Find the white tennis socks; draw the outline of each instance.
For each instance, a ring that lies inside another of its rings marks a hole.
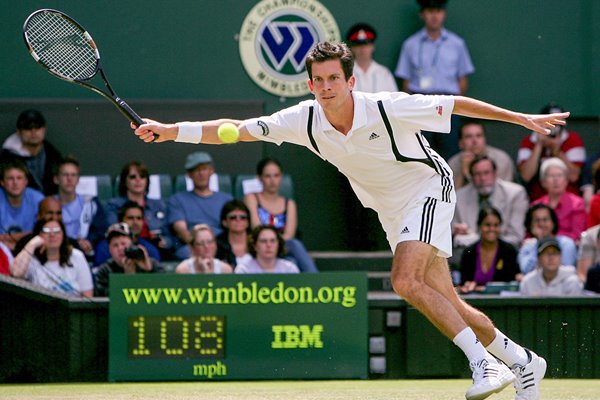
[[[460,332],[454,337],[453,342],[463,351],[470,362],[476,362],[490,356],[488,354],[488,353],[476,336],[471,328],[467,327]]]
[[[512,367],[516,364],[523,366],[527,364],[528,360],[527,354],[522,346],[518,345],[496,328],[496,336],[492,342],[486,348],[490,353],[498,358],[506,364],[507,366]]]

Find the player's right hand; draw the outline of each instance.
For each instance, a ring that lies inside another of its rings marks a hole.
[[[178,132],[178,126],[175,124],[165,124],[149,119],[143,119],[145,123],[136,128],[135,125],[131,124],[132,129],[139,139],[147,143],[154,142],[158,143],[168,141],[172,141],[176,139]],[[154,137],[156,133],[159,137]]]

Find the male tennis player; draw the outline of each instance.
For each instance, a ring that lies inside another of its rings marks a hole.
[[[451,113],[471,117],[497,120],[521,125],[527,129],[546,134],[556,125],[564,125],[569,113],[532,115],[514,112],[463,96],[433,96],[383,92],[372,94],[353,92],[354,83],[352,54],[344,43],[318,43],[311,51],[306,60],[310,88],[315,98],[267,116],[243,121],[224,119],[212,121],[165,124],[149,120],[134,131],[142,141],[152,142],[154,132],[160,135],[158,142],[171,140],[193,143],[220,144],[216,129],[224,122],[231,122],[240,127],[240,141],[264,140],[278,144],[288,142],[304,146],[337,167],[348,179],[363,205],[374,209],[378,214],[394,254],[392,266],[392,280],[395,291],[423,314],[443,333],[462,349],[469,360],[474,382],[465,395],[467,399],[483,399],[514,382],[519,400],[539,398],[539,384],[545,373],[546,363],[544,359],[518,345],[496,329],[488,317],[462,300],[453,288],[446,259],[451,253],[451,221],[454,213],[455,195],[451,170],[445,161],[431,149],[421,135],[420,130],[449,132]]]

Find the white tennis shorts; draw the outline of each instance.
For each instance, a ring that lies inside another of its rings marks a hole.
[[[455,204],[446,202],[429,197],[427,197],[418,201],[408,208],[400,215],[391,216],[379,215],[380,221],[387,236],[388,241],[393,253],[398,243],[405,241],[410,241],[414,240],[423,242],[431,245],[438,249],[438,256],[447,258],[451,256],[452,252],[452,246],[451,223],[454,214]]]

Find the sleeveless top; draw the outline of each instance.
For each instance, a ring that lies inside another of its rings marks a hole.
[[[283,230],[286,224],[286,216],[287,212],[288,198],[284,198],[285,203],[283,212],[278,214],[272,214],[261,205],[258,194],[255,195],[257,202],[257,206],[258,216],[261,224],[267,225],[271,225],[278,229]]]
[[[211,273],[218,274],[222,274],[223,272],[222,271],[223,263],[220,259],[213,258],[213,272]],[[194,265],[195,257],[191,257],[186,260],[187,262],[188,269],[190,274],[198,274],[198,273],[195,269]]]

